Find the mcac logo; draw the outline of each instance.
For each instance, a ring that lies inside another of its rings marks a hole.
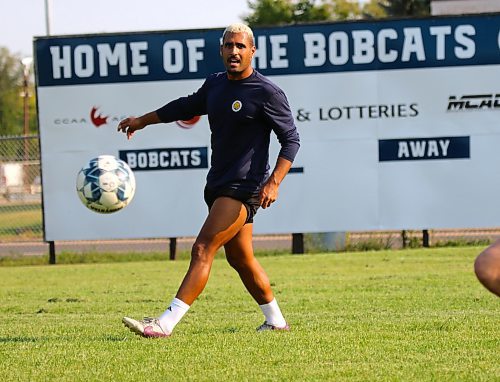
[[[449,96],[448,103],[447,111],[459,111],[466,110],[464,111],[475,110],[500,110],[500,94],[471,94],[469,95],[463,95],[459,98],[456,96]]]

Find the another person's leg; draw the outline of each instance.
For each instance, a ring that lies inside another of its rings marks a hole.
[[[274,297],[267,274],[254,256],[252,239],[253,237],[253,224],[246,224],[242,228],[231,240],[224,245],[227,260],[232,267],[237,271],[243,283],[250,294],[259,305],[265,317],[265,323],[259,327],[259,330],[280,329],[288,329],[288,326]]]
[[[500,297],[500,240],[497,241],[484,250],[476,259],[475,262],[474,267],[476,275],[480,282],[490,291]]]

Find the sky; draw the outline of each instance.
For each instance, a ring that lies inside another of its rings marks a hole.
[[[246,0],[62,0],[49,0],[50,18],[50,35],[84,34],[93,33],[165,30],[211,28],[222,28],[234,22],[242,22],[242,17],[250,13]],[[0,0],[0,14],[2,18],[0,25],[0,46],[7,47],[12,54],[17,54],[22,57],[29,57],[33,55],[32,45],[34,36],[46,36],[45,9],[45,0]]]

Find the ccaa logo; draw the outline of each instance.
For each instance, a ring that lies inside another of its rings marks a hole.
[[[98,108],[94,106],[94,108],[93,106],[90,113],[90,117],[92,122],[96,127],[100,127],[102,125],[106,124],[109,117],[110,116],[103,116],[99,113],[98,112]]]
[[[198,116],[196,116],[188,120],[182,120],[176,121],[177,125],[182,128],[189,129],[193,127],[200,119],[202,117]]]
[[[242,102],[238,100],[235,100],[232,104],[232,110],[235,112],[237,112],[241,110],[242,106]]]
[[[127,117],[123,115],[109,115],[111,114],[104,115],[99,111],[100,107],[93,106],[88,114],[85,113],[86,116],[80,115],[75,115],[59,116],[53,119],[53,123],[57,126],[72,127],[85,127],[89,125],[93,126],[98,128],[104,125],[116,125],[122,120]]]

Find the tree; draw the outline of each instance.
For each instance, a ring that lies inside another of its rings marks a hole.
[[[332,13],[331,14],[331,19],[336,20],[349,20],[358,19],[362,18],[362,8],[357,1],[347,0],[337,0],[333,1],[330,1]]]
[[[356,0],[248,0],[248,5],[253,13],[243,18],[251,27],[264,26],[282,25],[323,21],[353,20],[362,18],[369,19],[378,19],[390,17],[426,16],[430,14],[430,0],[370,0],[361,4]]]
[[[387,17],[387,13],[385,9],[381,6],[379,0],[370,0],[370,1],[364,4],[362,8],[362,15],[364,19],[381,19]]]
[[[24,68],[19,57],[10,53],[8,49],[4,47],[0,47],[0,136],[9,135],[21,135],[24,131],[24,118],[23,97],[24,91],[23,86],[24,72]],[[36,131],[36,112],[33,81],[29,77],[28,90],[30,95],[29,102],[29,130],[32,132]]]
[[[252,12],[252,13],[243,19],[252,27],[258,26],[281,25],[290,23],[293,17],[293,11],[290,6],[290,2],[286,0],[263,0],[259,1],[248,1],[248,5]]]
[[[430,0],[378,0],[378,4],[385,12],[388,17],[397,17],[420,16],[425,16],[430,15]]]
[[[311,0],[258,0],[252,1],[248,0],[248,6],[253,12],[244,19],[251,27],[281,25],[312,22],[336,20],[356,19],[361,17],[361,7],[356,1],[348,0],[323,0],[319,1]]]

